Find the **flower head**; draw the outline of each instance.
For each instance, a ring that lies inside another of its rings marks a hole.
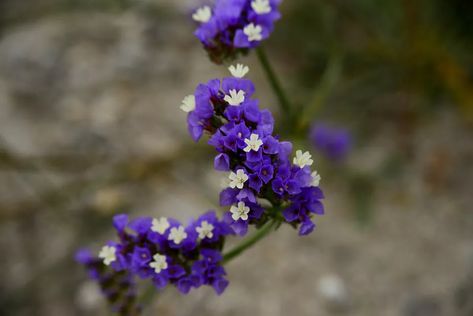
[[[103,259],[103,263],[108,266],[109,265],[116,260],[116,248],[112,246],[103,246],[99,254],[99,258]]]
[[[164,270],[168,268],[168,264],[166,260],[166,256],[165,256],[158,253],[153,256],[153,261],[150,263],[149,264],[150,267],[154,269],[155,273],[159,274],[162,270]]]
[[[343,162],[350,152],[353,141],[353,137],[347,129],[330,125],[325,123],[315,123],[311,129],[309,138],[315,149],[331,161],[336,163]]]
[[[230,181],[229,186],[230,188],[234,188],[243,189],[244,184],[248,179],[249,178],[247,174],[241,169],[237,170],[236,173],[232,172],[231,172],[229,176]]]
[[[184,98],[180,107],[181,110],[187,113],[194,111],[196,106],[196,100],[194,95],[189,95]]]
[[[259,135],[257,134],[251,134],[250,139],[245,139],[244,141],[247,146],[244,149],[245,152],[249,152],[253,150],[254,151],[258,151],[259,149],[263,144],[262,140],[259,139]]]
[[[162,218],[152,220],[152,225],[151,230],[160,234],[163,235],[170,226],[170,224],[166,217],[160,217]]]
[[[280,0],[216,0],[214,7],[204,7],[197,10],[193,15],[193,19],[200,22],[198,27],[195,32],[196,37],[200,40],[212,61],[220,64],[226,61],[235,60],[240,54],[246,54],[248,50],[256,47],[260,44],[262,40],[266,39],[274,29],[274,24],[281,16],[278,10]]]
[[[292,144],[287,141],[280,141],[278,135],[273,135],[274,119],[269,111],[259,109],[257,100],[251,99],[255,88],[250,80],[235,78],[226,78],[222,80],[214,79],[203,85],[199,85],[195,93],[198,105],[196,110],[188,115],[189,131],[198,128],[200,138],[203,129],[211,135],[208,143],[216,149],[217,153],[214,160],[215,170],[230,171],[228,186],[220,194],[220,206],[232,206],[225,216],[229,225],[237,235],[245,235],[250,225],[260,225],[275,215],[263,208],[259,203],[261,198],[284,206],[283,214],[286,221],[299,228],[300,235],[308,235],[316,225],[312,222],[313,214],[323,214],[323,207],[320,201],[324,197],[319,187],[320,177],[312,173],[310,167],[313,163],[311,155],[307,152],[297,151],[294,158],[290,158],[292,151]],[[244,100],[233,102],[239,90],[244,92]],[[202,115],[198,108],[205,104],[205,110]],[[193,120],[198,114],[199,120]]]
[[[312,180],[311,185],[315,187],[318,187],[320,185],[321,177],[318,173],[319,172],[315,171],[311,173]]]
[[[87,250],[81,250],[76,255],[76,260],[86,267],[90,277],[97,281],[102,289],[105,296],[113,306],[114,310],[124,315],[138,315],[138,306],[136,306],[136,292],[134,278],[149,279],[158,288],[162,288],[170,284],[175,286],[183,293],[188,293],[191,289],[206,285],[213,287],[218,294],[222,293],[228,284],[225,271],[221,263],[222,258],[221,251],[224,237],[234,233],[229,224],[218,218],[214,211],[209,211],[199,217],[196,221],[191,220],[187,226],[181,225],[177,220],[170,218],[151,219],[150,217],[140,217],[129,222],[128,217],[120,215],[115,216],[113,222],[119,238],[119,242],[104,246],[97,257]],[[169,231],[169,236],[162,235]]]
[[[225,101],[229,103],[227,104],[234,106],[238,106],[245,101],[245,92],[246,91],[233,89],[229,91],[229,95],[226,95],[224,98]]]
[[[187,238],[187,233],[185,232],[185,228],[182,226],[177,226],[179,227],[175,227],[171,228],[170,233],[168,239],[172,241],[177,245],[179,245],[183,240]]]
[[[205,7],[198,8],[194,14],[192,16],[193,20],[197,22],[206,23],[210,20],[212,16],[212,12],[210,7],[208,6],[203,6]]]
[[[301,168],[305,167],[306,166],[311,166],[313,163],[313,161],[309,152],[304,152],[303,154],[301,150],[297,150],[296,153],[296,155],[293,160],[293,163]]]
[[[215,235],[213,234],[214,226],[205,220],[203,221],[202,221],[200,226],[198,227],[196,227],[196,231],[199,235],[199,238],[202,239],[207,238],[211,238]]]
[[[232,205],[230,211],[232,215],[232,219],[236,221],[240,219],[244,221],[248,220],[248,213],[250,212],[250,208],[246,206],[244,202],[238,202],[237,206]]]
[[[249,23],[243,30],[244,34],[248,37],[248,41],[250,42],[255,41],[261,41],[262,39],[262,28],[260,25],[256,25],[253,23]]]
[[[236,78],[243,78],[249,71],[249,67],[242,64],[237,64],[236,66],[232,65],[228,68],[232,76]]]
[[[254,11],[258,14],[266,14],[270,12],[271,12],[271,7],[269,1],[270,0],[254,0],[251,2],[251,6]]]

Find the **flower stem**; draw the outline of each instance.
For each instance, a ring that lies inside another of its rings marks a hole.
[[[258,230],[251,236],[249,237],[225,254],[224,254],[222,262],[224,264],[228,263],[231,260],[236,257],[262,239],[271,232],[273,227],[277,226],[278,220],[271,220],[266,223]]]
[[[256,48],[256,52],[259,60],[269,82],[273,90],[277,97],[282,110],[290,119],[291,115],[291,106],[285,93],[282,87],[276,74],[275,73],[263,48],[261,46]]]

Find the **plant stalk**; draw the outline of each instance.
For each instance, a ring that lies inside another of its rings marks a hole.
[[[291,119],[291,106],[289,101],[276,74],[275,73],[263,48],[261,47],[256,48],[256,52],[261,65],[270,84],[279,102],[281,108],[283,112]]]
[[[278,221],[276,220],[271,220],[266,223],[258,230],[251,236],[246,239],[236,246],[231,250],[223,255],[222,265],[227,263],[255,244],[269,234],[276,225]]]

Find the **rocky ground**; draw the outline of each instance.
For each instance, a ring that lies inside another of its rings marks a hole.
[[[173,216],[182,220],[210,208],[217,208],[217,196],[222,176],[211,169],[210,150],[203,144],[193,145],[186,133],[185,116],[178,108],[181,99],[200,82],[224,74],[224,69],[211,64],[191,33],[192,26],[184,16],[187,6],[167,3],[151,14],[138,10],[115,13],[72,12],[51,15],[7,27],[0,40],[0,236],[2,289],[0,296],[0,315],[105,315],[106,307],[93,284],[86,280],[85,272],[73,262],[73,252],[81,245],[98,246],[113,234],[109,220],[114,212],[123,211],[138,214]],[[172,289],[159,295],[147,312],[162,315],[342,315],[473,316],[473,221],[471,188],[473,184],[473,145],[471,132],[454,111],[442,110],[431,121],[425,122],[411,135],[416,153],[401,175],[378,184],[373,196],[375,214],[370,223],[360,226],[354,219],[343,179],[332,180],[330,174],[322,174],[328,214],[318,219],[318,229],[310,236],[302,239],[290,228],[284,227],[227,266],[231,287],[219,298],[208,288],[182,296]],[[355,150],[347,165],[369,172],[380,158],[391,155],[390,131],[386,130],[373,142]],[[272,97],[255,60],[251,58],[245,61],[254,66],[251,75],[259,89],[257,97],[272,105]]]

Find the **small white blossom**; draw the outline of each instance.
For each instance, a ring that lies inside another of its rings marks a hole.
[[[175,227],[171,228],[171,230],[168,239],[173,241],[176,245],[179,245],[186,237],[187,239],[187,234],[183,226],[178,226],[180,227]]]
[[[230,91],[229,89],[229,95],[225,95],[224,100],[233,106],[238,106],[245,101],[245,92],[242,90],[236,91],[235,89],[231,89]]]
[[[108,266],[109,265],[116,260],[116,248],[112,246],[104,246],[101,250],[99,254],[99,258],[103,259],[103,263]]]
[[[213,237],[213,233],[214,227],[213,225],[204,220],[203,222],[202,220],[201,226],[197,227],[196,226],[196,231],[199,235],[199,238],[202,239],[206,238],[211,238]]]
[[[259,149],[263,144],[262,140],[260,138],[259,140],[259,135],[255,134],[251,134],[250,137],[250,139],[245,139],[244,141],[247,145],[248,146],[243,149],[246,152],[250,152],[251,150],[258,151]]]
[[[209,6],[205,6],[196,10],[196,11],[192,16],[193,20],[197,21],[198,22],[205,23],[209,21],[212,16],[211,8]]]
[[[312,180],[311,185],[315,187],[318,187],[320,185],[321,177],[318,173],[319,172],[316,171],[312,172],[311,177],[312,175]]]
[[[167,269],[168,268],[168,264],[166,260],[166,256],[159,254],[155,254],[153,257],[154,262],[153,260],[149,265],[150,267],[154,269],[155,273],[159,273],[163,270]]]
[[[162,218],[152,220],[152,225],[151,230],[160,234],[163,235],[170,226],[170,224],[166,217],[160,217]]]
[[[265,14],[271,12],[271,8],[270,5],[269,0],[256,0],[252,1],[251,5],[254,11],[258,14]]]
[[[243,30],[244,34],[247,35],[248,39],[248,41],[261,41],[262,39],[262,28],[260,25],[256,25],[252,23],[248,24],[250,25],[245,26],[245,27]]]
[[[304,152],[303,154],[301,150],[297,150],[296,153],[296,157],[294,157],[293,162],[293,163],[301,168],[302,168],[307,165],[307,166],[311,166],[313,163],[313,161],[309,152]]]
[[[242,64],[237,64],[236,66],[232,65],[228,68],[233,77],[238,78],[243,78],[249,71],[249,67]]]
[[[196,106],[195,96],[193,95],[187,95],[182,101],[182,105],[181,103],[180,109],[185,112],[188,113],[194,110]]]
[[[243,189],[244,184],[248,179],[249,178],[247,174],[242,169],[238,169],[236,173],[232,172],[230,173],[229,177],[230,181],[229,186],[230,188],[234,188]]]
[[[240,219],[244,220],[244,221],[248,220],[248,213],[250,212],[250,208],[246,206],[244,202],[238,202],[237,206],[233,205],[231,207],[230,211],[232,214],[232,219],[236,221]]]

